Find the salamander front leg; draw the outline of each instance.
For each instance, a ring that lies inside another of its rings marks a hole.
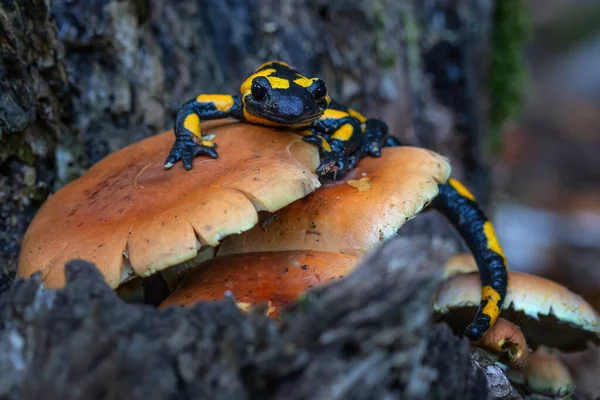
[[[169,170],[177,161],[182,161],[183,165],[186,170],[191,170],[193,166],[193,161],[196,156],[201,155],[205,155],[213,159],[218,157],[217,148],[217,144],[212,141],[204,139],[201,133],[201,120],[211,120],[229,117],[241,118],[241,105],[239,96],[221,95],[200,95],[195,99],[184,104],[177,113],[174,130],[176,139],[169,154],[164,163],[164,168]]]
[[[340,119],[328,118],[320,121],[314,125],[312,130],[307,132],[304,141],[317,145],[321,151],[321,162],[315,172],[320,176],[329,176],[334,180],[341,178],[347,173],[353,163],[351,155],[355,153],[358,149],[361,130],[360,122],[355,117],[345,117]],[[329,137],[327,140],[325,134]]]
[[[350,160],[346,152],[342,141],[335,139],[328,140],[317,134],[308,134],[303,139],[304,141],[318,146],[321,154],[321,162],[315,171],[320,176],[330,176],[335,180],[340,177],[341,177],[349,170]]]
[[[164,168],[167,169],[171,168],[176,162],[181,160],[185,169],[187,170],[191,170],[193,166],[193,161],[196,156],[201,155],[205,155],[214,159],[218,158],[217,147],[215,142],[204,140],[198,142],[191,138],[189,139],[177,140],[173,145],[169,154],[164,163]]]

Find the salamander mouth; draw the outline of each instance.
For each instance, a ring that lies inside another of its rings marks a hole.
[[[258,114],[259,117],[272,122],[284,125],[301,125],[305,124],[307,125],[313,122],[321,117],[324,113],[319,113],[314,115],[304,116],[301,118],[284,118],[280,116],[276,116],[263,114]]]

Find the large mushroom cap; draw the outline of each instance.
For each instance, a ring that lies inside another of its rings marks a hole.
[[[448,179],[451,169],[445,158],[429,150],[410,147],[384,148],[380,158],[365,158],[341,180],[324,183],[319,190],[279,211],[248,232],[227,238],[219,249],[218,254],[222,255],[257,251],[316,250],[363,256],[377,245],[395,235],[400,227],[424,208],[438,193],[438,185]]]
[[[177,305],[189,306],[203,300],[220,300],[229,292],[241,308],[251,308],[260,304],[269,304],[269,312],[271,316],[277,315],[281,308],[296,300],[298,296],[312,287],[324,284],[349,274],[360,259],[356,257],[334,253],[307,251],[285,251],[281,252],[247,253],[214,258],[203,263],[190,272],[183,278],[178,287],[161,305],[161,307]]]
[[[298,135],[253,125],[221,121],[203,125],[204,132],[216,134],[214,140],[219,146],[219,158],[197,157],[192,171],[187,171],[180,165],[168,170],[163,170],[163,162],[174,140],[172,131],[151,137],[110,155],[95,165],[83,176],[52,195],[39,211],[29,228],[23,241],[19,262],[18,275],[26,277],[40,270],[47,287],[61,287],[64,283],[64,264],[72,258],[82,258],[95,263],[111,287],[116,287],[131,271],[141,277],[194,258],[202,246],[217,246],[224,236],[249,230],[258,222],[258,211],[275,211],[313,191],[320,184],[314,171],[319,161],[317,148],[303,142]]]
[[[563,350],[575,350],[585,348],[589,342],[600,343],[600,317],[584,299],[560,285],[544,278],[524,273],[510,271],[508,289],[501,316],[519,326],[527,338],[527,342],[532,346],[542,345]],[[438,318],[447,322],[456,331],[461,332],[472,319],[480,302],[481,285],[478,273],[458,274],[446,281],[440,290],[434,306]]]

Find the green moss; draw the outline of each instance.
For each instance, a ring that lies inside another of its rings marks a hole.
[[[500,130],[505,122],[514,119],[521,107],[526,80],[523,45],[528,32],[528,20],[524,0],[496,0],[493,13],[493,21],[491,39],[491,58],[489,87],[490,91],[490,129],[489,144],[493,150],[497,150],[501,144]]]
[[[375,27],[374,31],[375,41],[375,47],[378,60],[381,67],[385,69],[390,69],[394,67],[396,63],[397,55],[395,51],[386,44],[386,37],[387,33],[385,24],[386,20],[385,9],[381,2],[378,1],[373,4],[374,10],[374,19]]]
[[[30,145],[22,141],[20,136],[15,134],[9,135],[10,134],[5,134],[0,137],[0,162],[5,162],[9,157],[14,157],[23,162],[29,165],[34,165],[35,159],[36,158]]]

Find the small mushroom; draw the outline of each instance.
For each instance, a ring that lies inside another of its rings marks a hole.
[[[593,308],[582,298],[561,285],[546,279],[529,274],[510,271],[507,295],[500,316],[520,327],[531,348],[542,345],[566,351],[585,349],[590,341],[600,345],[600,318]],[[442,285],[434,305],[436,319],[447,322],[457,333],[462,332],[475,313],[480,301],[480,284],[478,272],[452,276]]]
[[[521,369],[527,365],[529,354],[529,348],[527,342],[523,333],[518,326],[502,318],[498,318],[496,324],[490,328],[476,344],[483,347],[491,350],[497,353],[508,353],[508,365],[516,369]]]
[[[181,281],[178,287],[160,306],[164,307],[177,305],[189,306],[201,301],[222,299],[229,294],[234,298],[240,309],[247,311],[261,304],[268,304],[268,316],[277,316],[282,308],[298,299],[300,295],[313,287],[326,284],[350,273],[359,260],[358,257],[336,253],[312,251],[284,251],[280,252],[269,252],[249,253],[219,257],[206,261],[190,271]]]
[[[25,278],[39,271],[46,287],[55,288],[64,285],[64,264],[75,257],[94,262],[112,288],[136,275],[143,277],[194,258],[203,247],[217,246],[224,237],[248,230],[258,223],[258,211],[274,212],[311,192],[321,185],[313,172],[319,163],[318,150],[295,134],[255,125],[220,121],[205,124],[203,130],[214,134],[220,155],[218,159],[196,158],[193,170],[187,171],[181,166],[165,171],[162,164],[173,143],[172,131],[150,137],[110,155],[95,165],[84,175],[63,188],[47,200],[30,225],[23,240],[17,274]]]
[[[438,193],[438,185],[448,179],[451,169],[446,158],[428,150],[410,147],[383,148],[381,158],[365,158],[339,181],[326,182],[317,191],[264,219],[259,226],[245,233],[227,238],[218,250],[218,255],[263,251],[302,250],[315,250],[363,256],[377,245],[395,235],[402,225],[421,211]]]
[[[575,390],[576,386],[575,382],[566,366],[562,362],[551,350],[544,346],[539,346],[531,355],[524,374],[526,378],[526,383],[531,391],[549,396],[571,396]]]

